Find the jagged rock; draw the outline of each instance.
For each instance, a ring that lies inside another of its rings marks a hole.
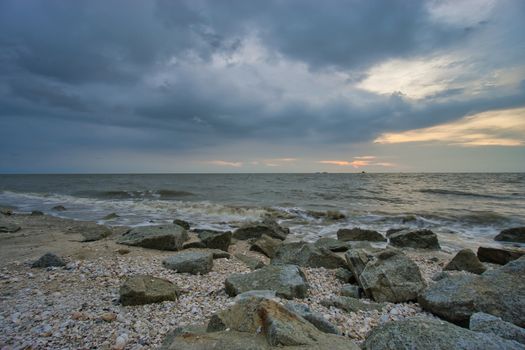
[[[123,305],[140,305],[165,301],[171,301],[176,300],[179,294],[178,288],[171,282],[167,280],[147,275],[138,275],[127,278],[120,288],[120,300]]]
[[[487,247],[478,247],[477,255],[480,261],[485,262],[493,263],[503,265],[507,264],[509,262],[517,259],[524,255],[525,255],[525,251],[523,251],[512,249],[507,249]]]
[[[19,225],[13,224],[8,222],[0,221],[0,233],[13,233],[17,232],[21,230],[21,228]]]
[[[83,237],[83,242],[91,242],[100,240],[109,236],[113,233],[108,227],[101,225],[90,223],[85,223],[80,226],[78,230]]]
[[[375,256],[373,260],[369,261],[362,272],[357,278],[359,284],[367,297],[379,302],[392,302],[396,303],[416,300],[418,294],[425,286],[425,284],[418,267],[415,263],[401,252],[393,250],[386,250]]]
[[[231,243],[232,233],[229,231],[224,232],[220,231],[208,230],[198,230],[198,236],[202,243],[208,248],[215,249],[219,249],[224,251],[228,251],[228,247],[229,247]]]
[[[435,233],[426,229],[421,230],[411,231],[407,230],[401,231],[394,233],[389,236],[390,244],[396,247],[406,247],[424,249],[440,249],[438,239]]]
[[[186,230],[190,230],[190,223],[186,221],[178,219],[175,219],[172,223],[178,225],[182,227]]]
[[[294,242],[290,243],[283,243],[277,250],[274,257],[271,262],[272,265],[291,264],[307,267],[312,267],[316,268],[321,267],[332,269],[346,266],[346,263],[344,259],[326,248],[319,248],[312,243],[300,242]]]
[[[117,243],[133,246],[139,246],[147,248],[163,250],[180,250],[184,242],[189,238],[186,230],[178,225],[168,224],[170,225],[147,226],[141,227],[137,227],[124,234],[121,238],[117,240]]]
[[[214,260],[217,259],[221,259],[226,258],[224,259],[229,259],[231,258],[231,254],[225,251],[218,249],[206,249],[206,251],[212,254]]]
[[[52,253],[46,253],[37,260],[36,261],[32,263],[31,267],[36,268],[57,267],[67,266],[66,265],[66,261],[62,258]]]
[[[264,233],[260,238],[256,239],[251,245],[250,250],[259,252],[265,255],[270,258],[274,258],[276,251],[282,243],[282,240],[272,238]]]
[[[252,290],[274,290],[278,296],[288,299],[297,298],[302,298],[306,297],[308,286],[306,278],[302,271],[296,265],[280,265],[276,266],[270,265],[246,274],[234,274],[229,276],[225,282],[225,289],[227,294],[231,296],[235,296],[241,293]]]
[[[361,274],[365,267],[368,262],[373,258],[371,253],[369,251],[362,249],[352,249],[346,252],[345,257],[347,264],[352,274],[356,281]]]
[[[355,298],[359,299],[361,295],[360,289],[359,286],[351,284],[344,284],[341,289],[340,293],[342,296]]]
[[[52,206],[52,210],[57,211],[66,211],[67,209],[62,205],[58,205],[53,207]]]
[[[351,271],[346,268],[338,268],[335,272],[335,277],[339,280],[345,283],[356,283],[356,281],[355,277]]]
[[[464,249],[459,251],[453,259],[445,266],[444,270],[450,270],[465,271],[477,274],[483,273],[487,269],[480,261],[472,250],[468,249]]]
[[[514,227],[516,228],[512,228],[506,229],[500,232],[494,239],[494,240],[499,241],[516,242],[521,243],[525,243],[525,227]]]
[[[362,300],[351,297],[341,296],[335,296],[320,301],[320,304],[326,307],[333,307],[338,308],[350,313],[360,311],[378,311],[382,310],[386,304],[370,302],[372,303],[366,303]]]
[[[119,215],[113,212],[114,213],[111,213],[103,217],[102,220],[112,220],[116,219],[120,217]]]
[[[493,334],[505,339],[512,340],[525,344],[525,329],[517,326],[509,322],[504,322],[501,318],[485,313],[480,312],[472,315],[469,322],[469,329],[473,331]]]
[[[313,312],[307,305],[293,302],[287,302],[284,306],[290,311],[300,316],[313,325],[319,330],[325,333],[334,334],[340,334],[340,333],[336,326],[335,326],[327,320],[325,319],[323,315],[317,312]]]
[[[45,214],[41,211],[37,210],[33,210],[30,215],[33,216],[42,216]]]
[[[262,268],[266,266],[266,264],[262,261],[256,258],[241,254],[235,254],[235,257],[246,265],[252,270],[254,270]]]
[[[213,254],[209,252],[189,251],[183,251],[167,258],[163,262],[163,266],[169,269],[175,270],[180,273],[201,274],[205,274],[211,271],[213,267]]]
[[[345,242],[332,238],[328,238],[324,237],[317,240],[314,244],[319,248],[325,248],[330,250],[333,252],[344,252],[351,248],[351,246],[349,243]]]
[[[258,238],[265,234],[273,238],[284,240],[289,233],[289,229],[282,227],[274,221],[269,219],[266,219],[262,221],[263,222],[247,224],[235,230],[233,234],[233,238],[241,240],[245,240],[254,238]]]
[[[353,228],[351,229],[341,229],[337,231],[337,236],[338,240],[345,241],[364,241],[383,242],[387,239],[377,231],[358,228]]]
[[[462,325],[467,325],[471,315],[477,312],[485,312],[500,317],[504,320],[515,324],[521,327],[525,327],[525,278],[525,256],[494,270],[489,270],[480,275],[466,274],[455,275],[444,278],[431,285],[420,293],[418,300],[422,308],[433,313],[446,320]]]
[[[397,321],[389,322],[374,328],[367,338],[363,345],[363,350],[408,350],[421,349],[444,350],[458,349],[467,350],[477,350],[481,349],[488,350],[511,350],[524,349],[519,343],[503,339],[493,335],[485,334],[471,331],[441,320],[418,318],[413,318]]]

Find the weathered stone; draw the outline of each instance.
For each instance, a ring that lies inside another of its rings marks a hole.
[[[351,229],[341,229],[337,231],[337,236],[338,240],[345,241],[364,241],[383,242],[387,239],[377,231],[358,228],[353,228]]]
[[[13,213],[13,208],[11,207],[0,206],[0,214],[4,215],[5,216],[11,216]]]
[[[185,332],[184,334],[177,336],[168,335],[163,342],[160,348],[162,350],[249,350],[269,350],[270,348],[263,336],[255,336],[251,334],[233,331],[221,331],[223,332],[203,333]]]
[[[45,214],[41,211],[37,210],[33,210],[30,215],[33,216],[42,216]]]
[[[245,264],[252,270],[254,270],[262,268],[266,266],[266,264],[262,261],[256,258],[241,254],[235,254],[236,258],[241,261]]]
[[[228,247],[229,247],[231,243],[232,233],[229,231],[224,232],[220,231],[208,230],[202,230],[198,232],[198,237],[207,248],[215,249],[219,249],[224,251],[228,251]]]
[[[52,253],[46,253],[37,260],[36,261],[32,263],[31,267],[36,268],[57,267],[67,266],[66,265],[66,261],[62,258]]]
[[[282,243],[282,240],[272,238],[264,233],[260,238],[256,239],[252,244],[250,250],[259,252],[265,255],[270,258],[274,257],[277,250]]]
[[[472,250],[468,249],[464,249],[459,251],[453,259],[445,266],[444,270],[450,270],[465,271],[477,274],[483,273],[487,269],[480,261]]]
[[[309,322],[313,325],[319,330],[325,333],[334,334],[340,334],[340,333],[336,326],[335,326],[323,317],[323,315],[317,312],[313,312],[307,305],[293,302],[287,302],[284,306],[290,311],[300,316]]]
[[[294,242],[290,243],[283,243],[277,250],[274,257],[271,262],[272,265],[291,264],[307,267],[312,267],[316,268],[321,267],[332,269],[346,266],[346,263],[344,259],[326,248],[319,248],[314,245],[315,244],[303,242]]]
[[[201,274],[205,274],[211,271],[213,267],[213,254],[209,252],[197,251],[183,251],[167,258],[163,262],[163,266],[169,269],[175,270],[180,273]]]
[[[79,231],[83,237],[83,242],[91,242],[100,240],[109,236],[113,233],[108,227],[101,225],[90,223],[85,223],[80,226]]]
[[[410,229],[407,227],[400,227],[398,228],[391,228],[387,230],[385,235],[388,239],[392,234],[402,231]]]
[[[337,268],[335,272],[335,277],[339,280],[345,283],[356,283],[356,281],[355,277],[351,271],[346,268]]]
[[[178,288],[171,282],[167,280],[146,275],[138,275],[127,278],[120,288],[120,300],[123,305],[140,305],[165,301],[171,301],[176,300],[179,294]]]
[[[478,312],[484,312],[500,317],[504,320],[515,324],[521,327],[525,327],[525,278],[525,256],[494,270],[489,270],[480,275],[464,274],[451,276],[441,279],[420,293],[418,300],[423,308],[449,321],[462,325],[467,325],[472,314]]]
[[[187,231],[180,226],[171,224],[167,225],[149,226],[137,227],[124,234],[121,238],[117,240],[117,243],[134,246],[139,246],[147,248],[163,250],[180,250],[183,244],[188,238]]]
[[[206,251],[212,254],[214,260],[217,259],[229,259],[231,258],[231,254],[225,251],[218,249],[207,249]]]
[[[175,219],[172,223],[180,226],[186,230],[190,230],[190,223],[186,221],[178,219]]]
[[[344,252],[351,248],[351,246],[349,243],[338,240],[337,239],[324,237],[317,240],[314,244],[319,248],[325,248],[330,250],[333,252]]]
[[[17,232],[21,230],[21,227],[18,225],[12,223],[1,221],[0,222],[0,233],[13,233]]]
[[[503,265],[507,264],[509,262],[517,259],[524,255],[525,255],[525,251],[514,249],[509,249],[486,247],[478,247],[477,255],[480,261],[485,262],[493,263]]]
[[[505,339],[512,340],[525,344],[525,329],[517,326],[509,322],[504,322],[501,318],[485,313],[480,312],[472,315],[469,322],[469,329],[473,331],[485,333],[493,334]]]
[[[296,265],[283,265],[275,266],[271,265],[245,274],[235,274],[231,275],[225,280],[225,287],[226,293],[231,296],[235,296],[241,293],[251,290],[260,290],[265,289],[270,290],[274,290],[278,296],[288,299],[297,298],[302,298],[306,297],[308,286],[306,278],[302,271]]]
[[[366,265],[372,259],[372,255],[369,251],[362,249],[352,249],[346,252],[345,257],[347,264],[352,274],[356,280],[360,276]]]
[[[274,221],[269,219],[266,219],[261,222],[248,224],[241,227],[234,231],[233,238],[241,240],[245,240],[254,238],[258,238],[265,234],[273,238],[284,240],[289,233],[289,229],[282,227]]]
[[[355,298],[359,299],[361,296],[361,294],[359,286],[351,284],[344,284],[341,289],[340,293],[342,296]]]
[[[275,291],[271,290],[252,290],[237,295],[236,297],[235,295],[234,301],[237,302],[241,300],[253,297],[260,298],[271,299],[275,299],[277,296]]]
[[[320,304],[326,307],[333,307],[341,309],[347,312],[368,311],[378,311],[382,310],[385,306],[384,304],[371,302],[372,303],[366,303],[362,300],[351,297],[341,296],[336,296],[321,300]]]
[[[488,350],[513,350],[524,349],[519,343],[503,339],[493,335],[475,332],[459,327],[447,322],[439,320],[420,318],[414,318],[397,321],[389,322],[375,328],[371,332],[363,345],[363,350],[407,350],[422,349],[445,350],[457,349],[468,350],[477,350],[481,349]]]
[[[494,240],[499,241],[516,242],[521,243],[525,243],[525,226],[523,227],[518,227],[506,229],[500,232],[494,239]]]
[[[182,249],[191,249],[195,248],[204,249],[206,248],[206,246],[200,239],[196,238],[190,238],[190,239],[182,244]]]
[[[407,230],[401,231],[394,233],[389,236],[390,244],[396,247],[406,247],[424,249],[440,249],[438,239],[435,233],[426,229],[421,230],[411,231]]]
[[[52,210],[57,211],[66,211],[67,209],[62,205],[57,205],[53,207],[52,206]]]

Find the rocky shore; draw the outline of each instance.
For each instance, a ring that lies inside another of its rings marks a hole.
[[[481,247],[476,251],[464,249],[452,254],[441,250],[437,235],[428,230],[390,230],[384,233],[349,227],[312,243],[298,242],[290,230],[269,219],[245,225],[229,232],[193,229],[192,224],[180,220],[143,227],[106,227],[94,223],[62,219],[37,212],[20,215],[4,207],[0,214],[0,349],[267,349],[278,348],[301,349],[525,349],[525,250],[510,242],[523,243],[525,228],[509,228],[495,238],[510,243],[503,248]]]

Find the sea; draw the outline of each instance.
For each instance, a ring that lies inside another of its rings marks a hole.
[[[14,206],[18,212],[24,213],[39,210],[51,215],[72,219],[96,221],[102,224],[136,226],[166,223],[179,219],[188,221],[196,228],[230,230],[244,223],[271,217],[289,228],[296,239],[313,241],[321,237],[335,237],[339,228],[358,227],[376,230],[383,233],[390,228],[430,229],[437,233],[444,249],[454,250],[461,246],[500,245],[492,238],[503,229],[525,225],[525,173],[354,173],[348,174],[310,173],[306,174],[105,174],[53,175],[0,175],[0,205]],[[118,217],[107,221],[102,218],[111,213],[116,213]],[[68,210],[56,211],[51,208],[61,204]],[[334,213],[345,214],[343,219],[335,220]]]

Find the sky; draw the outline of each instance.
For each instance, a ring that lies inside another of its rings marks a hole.
[[[311,172],[444,172],[525,171],[525,0],[176,0],[99,0],[81,1],[59,0],[0,0],[0,173]]]

